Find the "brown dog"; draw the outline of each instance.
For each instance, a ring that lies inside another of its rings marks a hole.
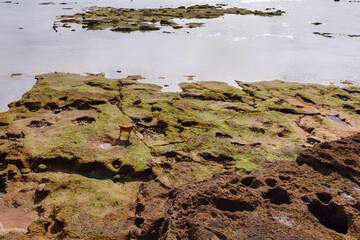
[[[124,132],[128,132],[129,133],[128,137],[130,137],[131,131],[134,131],[135,134],[135,124],[131,124],[133,125],[127,125],[129,126],[123,125],[119,125],[119,127],[118,127],[120,130],[120,135],[118,136],[121,136],[121,134],[124,130]]]

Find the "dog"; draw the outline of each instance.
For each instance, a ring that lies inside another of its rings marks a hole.
[[[133,125],[119,125],[118,127],[120,131],[119,137],[121,137],[121,134],[124,130],[124,132],[128,132],[129,133],[128,137],[130,137],[131,132],[134,131],[135,134],[135,124],[131,124]]]

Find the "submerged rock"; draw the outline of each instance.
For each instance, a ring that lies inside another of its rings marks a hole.
[[[122,8],[118,9],[109,7],[94,7],[90,8],[84,13],[79,13],[72,15],[63,15],[59,17],[60,22],[67,23],[75,23],[82,24],[84,28],[91,30],[103,30],[109,28],[111,31],[120,32],[147,31],[152,30],[160,30],[160,26],[168,26],[169,25],[175,29],[179,29],[184,27],[174,22],[173,20],[178,18],[193,19],[217,18],[226,14],[249,15],[250,14],[262,16],[281,16],[284,12],[280,10],[270,9],[263,11],[254,10],[256,11],[239,8],[233,8],[223,9],[222,6],[198,5],[186,7],[173,8],[163,8],[141,9],[132,9]],[[203,23],[187,23],[186,26],[190,28],[199,27],[203,26]]]

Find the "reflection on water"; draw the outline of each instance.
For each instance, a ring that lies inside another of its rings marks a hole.
[[[39,5],[39,1],[29,0],[17,0],[18,4],[10,3],[0,3],[0,77],[0,108],[3,112],[9,102],[19,99],[24,92],[28,90],[35,81],[31,76],[38,74],[57,71],[80,73],[87,72],[105,72],[107,77],[118,78],[134,74],[139,74],[145,77],[144,81],[158,84],[164,87],[164,91],[172,91],[179,90],[178,83],[188,79],[184,76],[195,75],[197,80],[212,80],[223,81],[235,85],[234,80],[247,81],[254,81],[280,79],[285,81],[314,82],[325,84],[331,82],[338,83],[344,80],[352,81],[356,85],[360,85],[360,61],[359,46],[360,38],[349,38],[348,34],[360,34],[359,16],[360,3],[342,1],[338,2],[327,0],[308,1],[264,0],[210,0],[200,3],[219,4],[228,4],[228,7],[240,7],[263,10],[268,7],[285,10],[286,14],[278,17],[243,16],[229,15],[216,19],[203,19],[195,21],[205,23],[205,27],[175,30],[170,27],[154,32],[135,32],[128,34],[105,31],[87,31],[73,24],[70,28],[58,28],[56,33],[53,29],[53,24],[56,20],[56,16],[81,12],[83,7],[96,6],[128,7],[130,8],[190,6],[200,2],[195,0],[154,0],[150,1],[140,0],[110,0],[67,2],[63,0],[53,0],[54,4],[46,5]],[[327,38],[312,32],[333,33],[334,38]],[[9,77],[12,73],[23,72],[28,76]],[[194,22],[194,20],[178,20],[180,22]],[[319,25],[310,24],[314,22],[324,23]]]

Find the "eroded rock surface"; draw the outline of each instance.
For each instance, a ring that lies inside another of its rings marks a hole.
[[[359,192],[358,137],[339,139],[343,136],[349,136],[359,131],[360,121],[360,89],[353,86],[343,88],[310,84],[288,83],[277,81],[253,83],[238,82],[240,89],[218,82],[181,83],[182,92],[161,92],[161,87],[140,82],[141,76],[132,76],[122,79],[107,79],[101,74],[80,75],[61,73],[38,75],[36,85],[17,102],[10,104],[10,111],[0,114],[0,189],[6,205],[37,212],[36,221],[32,222],[26,235],[22,232],[6,233],[5,239],[77,238],[98,239],[156,239],[177,236],[200,238],[206,236],[222,239],[232,239],[236,234],[250,238],[256,232],[276,238],[289,235],[294,238],[304,231],[303,238],[356,239],[358,230]],[[118,125],[129,125],[136,122],[136,131],[128,139],[127,134],[119,137]],[[176,230],[178,218],[189,222],[181,231]],[[329,115],[336,116],[347,125],[328,119]],[[240,222],[245,229],[241,233],[235,223]],[[211,179],[212,175],[228,171]],[[294,160],[268,163],[277,160]],[[224,230],[225,224],[233,227]],[[334,221],[334,212],[339,222]],[[270,231],[270,226],[278,230]],[[209,224],[206,219],[215,221]]]
[[[280,161],[265,164],[263,170],[246,176],[240,176],[232,172],[227,172],[215,175],[210,179],[197,183],[187,185],[171,193],[168,202],[168,207],[160,233],[161,239],[360,239],[360,213],[359,209],[360,191],[359,185],[355,178],[346,179],[347,169],[334,167],[340,162],[335,158],[324,163],[320,154],[324,153],[343,156],[347,153],[354,162],[360,161],[359,148],[359,143],[354,143],[359,139],[360,135],[342,139],[344,148],[338,152],[338,142],[325,143],[333,148],[325,150],[319,146],[306,151],[298,157],[298,162],[303,162],[310,156],[309,164],[318,166],[321,171],[316,170],[306,164],[299,166],[296,162]],[[327,166],[334,166],[333,171]]]

